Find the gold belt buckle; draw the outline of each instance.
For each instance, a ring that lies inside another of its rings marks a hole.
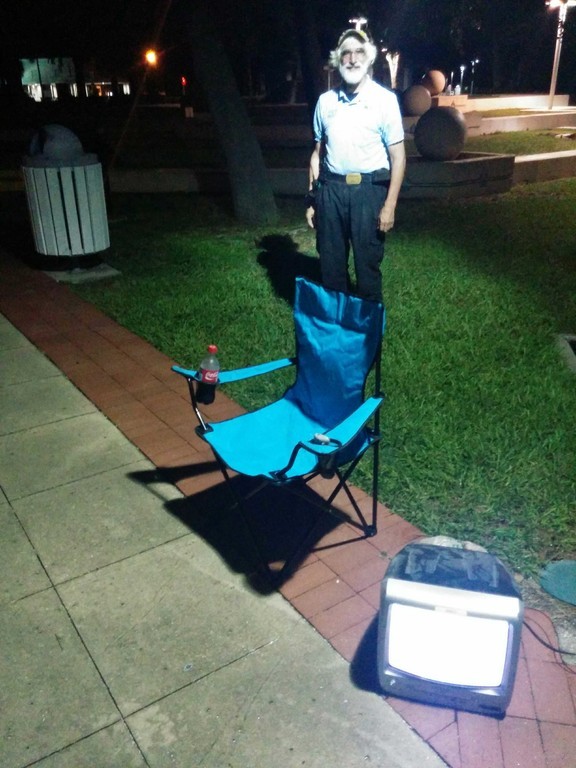
[[[346,184],[351,185],[356,185],[361,184],[362,180],[362,173],[348,173],[345,178]]]

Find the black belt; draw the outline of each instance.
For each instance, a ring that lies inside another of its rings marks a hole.
[[[390,172],[384,168],[370,173],[358,173],[338,174],[327,171],[323,171],[321,175],[321,181],[333,181],[343,183],[350,185],[358,185],[362,183],[381,184],[388,182],[390,179]]]

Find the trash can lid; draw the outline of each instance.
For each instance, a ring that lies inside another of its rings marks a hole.
[[[49,124],[39,129],[34,135],[31,141],[28,154],[24,159],[24,165],[61,166],[84,165],[86,156],[79,138],[69,129],[64,126],[56,124]]]

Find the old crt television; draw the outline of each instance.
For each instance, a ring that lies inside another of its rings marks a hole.
[[[382,584],[377,656],[379,682],[385,693],[422,702],[499,717],[503,717],[511,698],[517,665],[523,616],[523,602],[512,578],[500,561],[488,552],[422,543],[408,545],[393,558]]]

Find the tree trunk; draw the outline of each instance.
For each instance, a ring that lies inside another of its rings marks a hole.
[[[227,161],[235,213],[240,221],[253,225],[270,225],[277,221],[278,213],[270,182],[260,146],[254,132],[225,51],[221,43],[200,17],[200,13],[194,15],[189,31],[195,73],[204,90]]]

